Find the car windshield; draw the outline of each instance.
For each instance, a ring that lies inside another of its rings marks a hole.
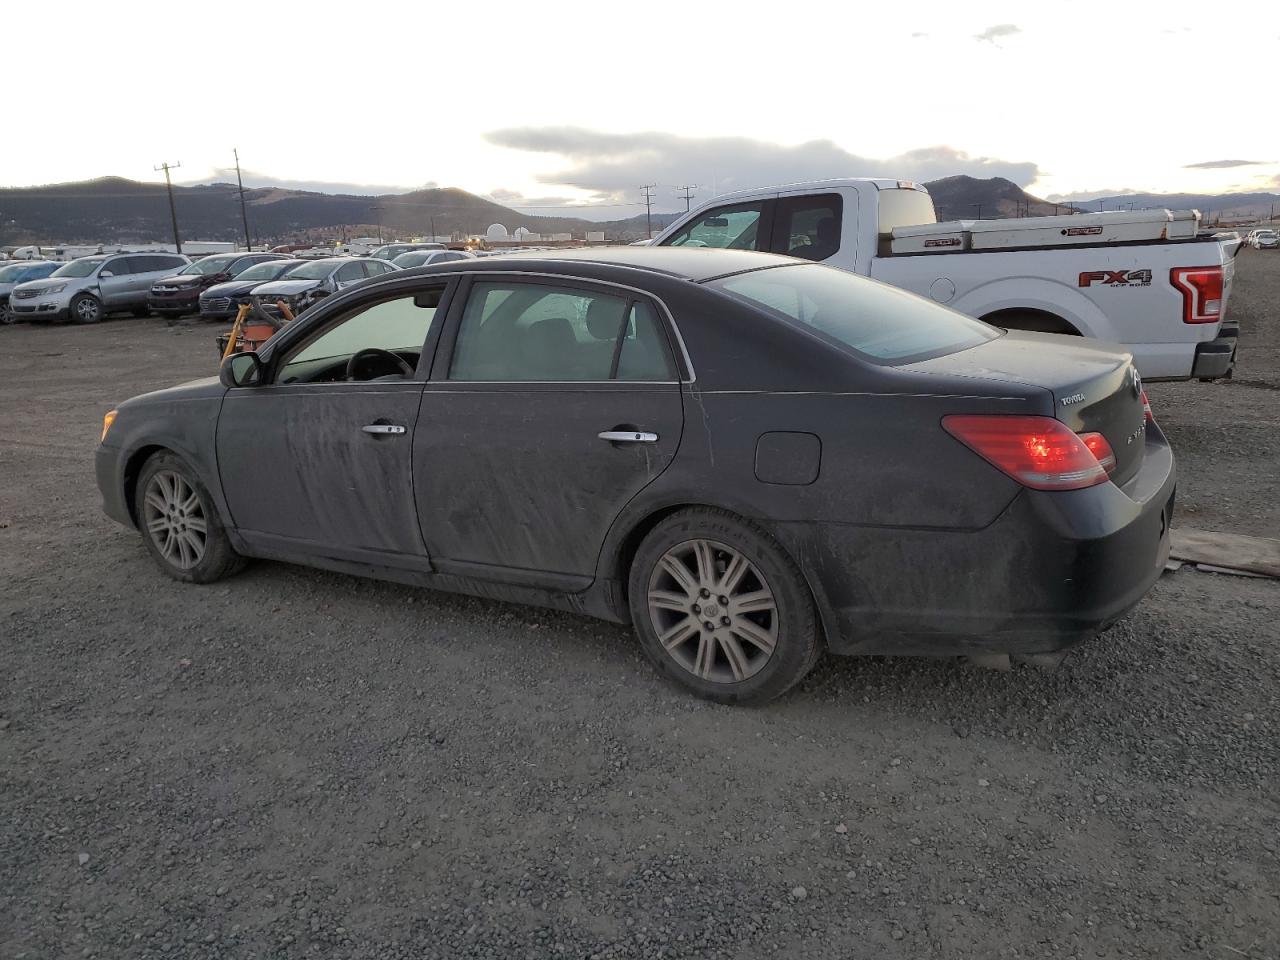
[[[847,347],[876,363],[904,363],[963,350],[1000,336],[995,328],[902,290],[840,270],[815,264],[763,269],[711,281],[709,285],[738,300],[812,330]]]
[[[71,261],[56,270],[51,276],[56,277],[82,278],[89,276],[105,262],[106,257],[96,257],[92,258],[84,258]]]
[[[267,261],[252,265],[239,274],[237,279],[241,281],[264,281],[276,279],[286,270],[298,265],[298,261]]]
[[[290,271],[286,277],[290,280],[317,280],[326,278],[337,266],[331,261],[310,261]]]
[[[0,283],[12,283],[17,281],[30,267],[27,263],[18,263],[0,267]]]
[[[237,255],[206,257],[192,263],[179,271],[179,275],[209,275],[226,272],[231,263],[237,259]]]

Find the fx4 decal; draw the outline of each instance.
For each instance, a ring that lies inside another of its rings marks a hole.
[[[1110,271],[1112,270],[1083,272],[1079,274],[1078,287],[1088,287],[1098,284],[1106,286],[1143,287],[1150,286],[1152,282],[1152,271],[1148,269],[1129,270]]]

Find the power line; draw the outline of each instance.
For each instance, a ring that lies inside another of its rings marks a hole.
[[[651,203],[654,189],[656,189],[656,184],[642,185],[640,188],[644,195],[646,211],[646,230],[648,239],[652,239],[651,214]]]
[[[690,208],[690,200],[694,190],[698,189],[698,185],[682,185],[676,187],[676,190],[681,193],[686,203],[686,212],[689,212]]]
[[[165,162],[153,168],[155,170],[160,170],[164,171],[170,209],[175,248],[179,255],[182,251],[172,187],[169,171],[181,167],[181,162],[171,164]]]

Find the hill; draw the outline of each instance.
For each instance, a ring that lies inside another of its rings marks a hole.
[[[521,225],[538,234],[569,233],[581,237],[588,231],[604,231],[609,239],[633,240],[644,236],[645,216],[602,222],[572,217],[528,215],[457,188],[436,188],[395,195],[370,196],[329,194],[277,188],[252,188],[245,191],[250,227],[255,243],[317,240],[323,237],[367,235],[403,236],[480,234],[495,221],[512,229]],[[172,234],[165,185],[107,177],[90,181],[0,190],[0,244],[45,243],[137,243],[167,239]],[[1048,215],[1075,209],[1032,196],[1007,179],[954,176],[926,183],[941,220]],[[238,191],[233,183],[174,187],[181,236],[188,239],[236,241],[243,237]],[[1220,197],[1186,194],[1135,194],[1103,200],[1113,210],[1118,203],[1211,211],[1237,216],[1267,216],[1273,204],[1280,206],[1280,194],[1236,194]],[[671,222],[676,214],[654,214],[654,230]],[[1096,200],[1074,208],[1096,209]]]
[[[1137,209],[1149,207],[1162,207],[1172,209],[1199,209],[1206,221],[1221,220],[1244,220],[1267,219],[1280,209],[1280,193],[1254,193],[1235,193],[1218,195],[1182,193],[1176,194],[1136,193],[1097,198],[1087,201],[1076,201],[1076,205],[1086,210],[1098,210],[1100,203],[1104,209],[1116,209],[1121,206],[1131,204]]]
[[[981,179],[960,175],[929,182],[925,184],[933,198],[939,221],[982,218],[987,219],[1026,216],[1042,216],[1071,212],[1074,207],[1064,204],[1055,204],[1030,195],[1009,180],[1002,178]]]
[[[245,189],[250,230],[255,243],[347,235],[478,234],[497,221],[512,229],[520,224],[540,234],[605,230],[607,236],[633,239],[644,235],[644,216],[602,223],[570,217],[530,216],[458,189],[439,188],[398,195],[371,196],[337,195],[273,188]],[[129,243],[168,239],[172,234],[165,185],[108,177],[84,182],[0,190],[0,243],[101,242]],[[173,187],[181,236],[191,239],[236,241],[243,237],[238,190],[234,184],[218,183],[208,185]],[[673,218],[654,215],[655,229]]]

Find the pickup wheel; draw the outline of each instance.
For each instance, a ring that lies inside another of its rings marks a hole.
[[[1079,330],[1067,321],[1049,312],[1036,310],[1007,309],[994,312],[981,318],[985,322],[1004,329],[1051,333],[1074,336],[1082,336]]]

